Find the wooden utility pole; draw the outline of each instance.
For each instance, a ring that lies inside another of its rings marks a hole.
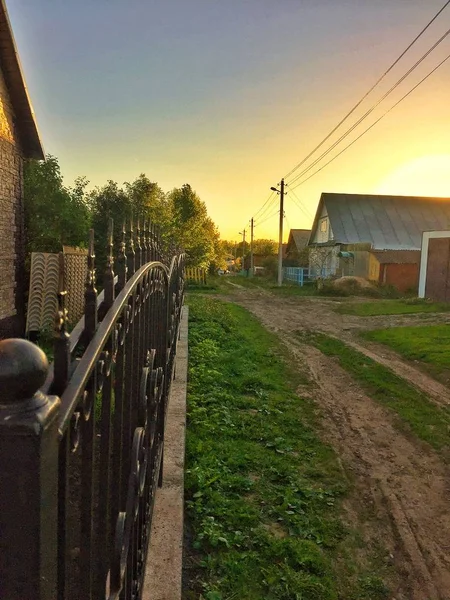
[[[251,222],[251,231],[250,252],[250,276],[254,276],[254,264],[253,249],[254,229],[254,220],[252,217]]]
[[[239,232],[243,237],[242,256],[242,260],[241,271],[245,270],[244,269],[245,251],[245,245],[246,229],[243,229],[243,232]]]
[[[282,250],[283,240],[283,229],[284,207],[284,190],[285,186],[284,179],[283,177],[280,184],[280,207],[279,230],[279,238],[278,261],[278,286],[282,286],[283,275],[282,274],[282,262],[283,254]]]

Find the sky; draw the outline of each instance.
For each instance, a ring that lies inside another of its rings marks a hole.
[[[107,180],[130,181],[143,172],[166,191],[189,182],[206,204],[224,239],[240,239],[239,234],[255,216],[255,238],[278,238],[277,196],[269,191],[324,138],[385,71],[441,7],[445,0],[76,0],[7,0],[8,9],[45,151],[58,157],[66,185],[71,185],[77,176],[86,176],[92,186],[103,185]],[[284,239],[292,228],[310,228],[321,192],[374,193],[413,195],[450,196],[450,60],[360,140],[306,183],[295,187],[377,119],[450,53],[450,36],[330,154],[296,182],[292,180],[362,115],[450,28],[450,5],[368,98],[317,154],[286,180]]]

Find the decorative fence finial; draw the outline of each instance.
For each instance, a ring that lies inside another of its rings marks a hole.
[[[142,255],[141,236],[140,224],[140,220],[138,217],[136,227],[136,242],[135,263],[135,267],[137,271],[142,265],[143,263]]]
[[[113,231],[114,223],[112,218],[109,218],[108,222],[107,243],[107,259],[104,277],[104,288],[105,292],[104,299],[105,308],[108,309],[112,305],[115,296],[114,291],[114,268],[113,245]]]
[[[135,262],[134,236],[133,233],[133,219],[131,216],[130,222],[129,237],[127,257],[128,277],[131,277],[134,273],[136,269]]]
[[[118,283],[117,288],[119,293],[123,289],[126,283],[127,279],[127,266],[126,243],[126,225],[123,221],[122,228],[122,233],[118,256],[117,261],[118,269]]]
[[[95,285],[96,274],[95,269],[94,233],[94,229],[90,229],[89,234],[89,239],[88,256],[87,258],[88,266],[85,293],[85,332],[88,343],[94,335],[97,328],[97,291]]]
[[[54,331],[54,379],[52,391],[57,394],[61,394],[67,384],[69,373],[70,358],[69,339],[69,335],[67,330],[68,312],[65,305],[67,292],[65,288],[64,271],[64,255],[61,251],[59,255],[59,270],[58,291],[57,295],[58,301],[58,308],[55,316]]]

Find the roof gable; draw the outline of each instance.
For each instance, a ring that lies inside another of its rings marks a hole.
[[[305,248],[308,244],[308,241],[311,233],[311,229],[291,229],[289,235],[287,246],[287,251],[295,250],[299,252]]]
[[[423,231],[450,228],[450,198],[442,198],[345,194],[322,193],[310,238],[311,243],[318,224],[319,215],[325,205],[334,237],[334,243],[350,244],[361,243],[370,243],[374,249],[391,249],[420,250]]]
[[[16,125],[22,145],[24,154],[26,158],[44,159],[44,153],[40,139],[33,111],[26,86],[12,30],[4,0],[0,0],[0,64],[9,93],[17,121]]]

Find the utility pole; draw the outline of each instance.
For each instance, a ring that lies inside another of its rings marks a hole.
[[[282,286],[282,282],[283,278],[282,273],[282,255],[283,233],[284,206],[284,189],[285,187],[284,178],[282,178],[280,186],[280,208],[279,231],[279,243],[278,266],[278,286]]]
[[[245,251],[245,245],[246,229],[243,229],[243,232],[239,232],[239,234],[243,236],[242,256],[242,260],[241,271],[245,270],[244,269]]]
[[[254,276],[254,264],[253,249],[254,229],[254,220],[252,217],[251,222],[251,231],[250,252],[250,276]]]
[[[279,232],[279,241],[278,264],[278,286],[282,286],[282,255],[283,233],[284,204],[285,185],[283,177],[280,184],[280,191],[275,187],[269,188],[280,195],[280,209]]]

